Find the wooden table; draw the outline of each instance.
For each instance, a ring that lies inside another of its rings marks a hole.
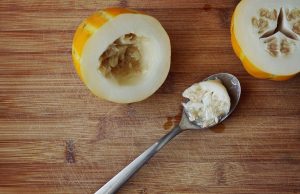
[[[236,75],[240,80],[243,88],[240,104],[230,118],[224,124],[213,130],[184,132],[159,153],[121,189],[119,193],[132,194],[191,193],[198,194],[221,193],[278,193],[287,194],[300,192],[300,76],[285,82],[277,82],[255,79],[247,74],[234,54],[231,47],[229,30],[231,14],[238,1],[234,0],[173,0],[155,1],[123,0],[119,1],[25,0],[1,0],[0,5],[1,26],[0,33],[1,53],[0,70],[0,193],[7,194],[17,193],[28,194],[36,193],[51,194],[92,194],[102,185],[146,148],[163,135],[177,122],[180,111],[181,92],[191,84],[204,78],[209,75],[220,72],[229,72]],[[139,9],[159,19],[170,36],[172,45],[172,64],[170,73],[164,85],[151,97],[143,102],[125,105],[115,104],[101,100],[92,95],[81,82],[75,72],[71,58],[71,47],[74,31],[81,20],[96,10],[111,6],[118,6]]]

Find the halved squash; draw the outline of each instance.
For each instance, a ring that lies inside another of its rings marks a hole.
[[[107,100],[120,103],[130,103],[143,100],[151,95],[160,87],[167,77],[170,67],[170,62],[171,52],[170,41],[167,33],[158,21],[152,17],[134,10],[119,8],[109,8],[94,13],[82,22],[77,29],[73,39],[72,52],[73,61],[77,72],[83,82],[95,95]]]
[[[235,9],[231,23],[231,40],[233,48],[237,56],[239,57],[248,73],[257,78],[276,80],[286,80],[294,76],[300,72],[300,0],[287,0],[283,1],[273,0],[264,1],[258,0],[242,0]]]

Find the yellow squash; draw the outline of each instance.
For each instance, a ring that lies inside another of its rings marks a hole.
[[[75,68],[80,78],[93,94],[103,99],[119,103],[130,103],[144,100],[150,96],[160,87],[167,77],[170,67],[171,49],[169,36],[156,18],[134,10],[119,8],[108,8],[103,10],[98,11],[87,18],[80,24],[75,33],[72,48],[72,56]]]
[[[244,67],[248,73],[257,78],[275,80],[280,81],[289,79],[296,75],[300,70],[300,50],[299,45],[300,35],[295,28],[300,22],[300,9],[300,1],[296,0],[279,1],[275,0],[264,1],[258,0],[242,0],[236,8],[233,14],[231,22],[231,42],[235,53],[241,61]],[[288,52],[283,52],[285,48],[283,43],[288,43]],[[294,17],[290,15],[294,12]],[[288,9],[284,7],[290,7]]]

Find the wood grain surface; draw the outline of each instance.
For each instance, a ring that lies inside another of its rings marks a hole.
[[[247,74],[234,54],[230,42],[229,24],[232,12],[239,1],[233,0],[154,0],[89,1],[57,0],[0,0],[0,7],[0,136],[0,194],[20,193],[25,194],[39,193],[48,194],[92,194],[101,186],[157,139],[166,133],[178,120],[176,115],[180,114],[181,92],[191,84],[215,73],[226,72],[234,74],[240,79],[242,86],[242,95],[240,103],[236,110],[224,124],[213,130],[186,132],[177,137],[140,170],[118,193],[124,194],[150,194],[173,193],[181,194],[240,193],[258,193],[283,194],[300,193],[300,76],[285,82],[277,82],[255,79]],[[142,102],[125,105],[116,104],[104,101],[93,96],[81,82],[75,72],[71,58],[72,37],[77,26],[82,20],[96,10],[112,6],[129,7],[143,11],[159,19],[170,36],[172,47],[172,63],[170,73],[165,83],[153,96]]]

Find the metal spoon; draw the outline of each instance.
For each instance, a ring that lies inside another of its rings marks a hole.
[[[196,124],[197,123],[190,122],[186,114],[185,109],[182,114],[182,118],[179,124],[176,126],[167,134],[160,139],[146,150],[139,156],[122,170],[109,181],[94,194],[113,194],[136,172],[153,156],[164,146],[173,138],[180,133],[189,129],[206,129]],[[220,79],[227,90],[229,94],[231,101],[231,105],[229,113],[221,118],[218,123],[209,127],[212,127],[220,123],[228,117],[233,111],[237,105],[239,101],[241,92],[241,87],[238,79],[234,76],[230,74],[226,73],[221,73],[210,76],[202,81],[214,79]]]

